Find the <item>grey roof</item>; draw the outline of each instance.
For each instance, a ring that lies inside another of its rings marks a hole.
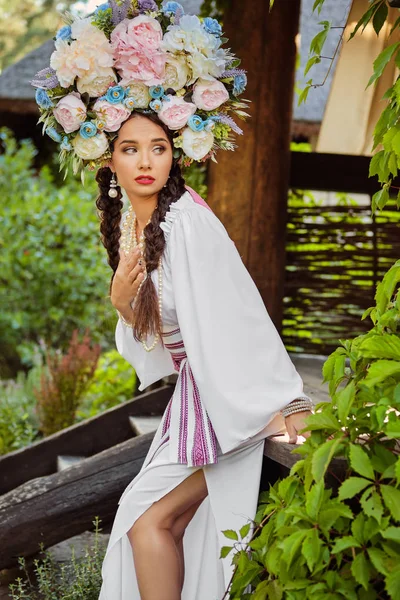
[[[303,72],[308,59],[310,44],[313,38],[323,27],[317,23],[324,20],[332,22],[332,26],[345,26],[352,0],[326,0],[319,16],[317,12],[312,13],[312,6],[316,0],[302,0],[300,27],[301,40],[300,45],[300,64],[296,73],[296,85],[303,89],[307,80],[312,79],[315,84],[322,83],[332,61],[323,59],[319,64],[313,66],[304,78]],[[294,95],[293,110],[294,119],[315,122],[321,122],[322,120],[339,53],[338,52],[326,81],[323,86],[310,89],[307,100],[298,107],[298,96]],[[342,29],[332,29],[329,33],[323,49],[323,56],[332,57],[341,35]]]
[[[330,63],[328,60],[322,60],[320,64],[314,66],[304,80],[303,73],[308,56],[308,51],[312,37],[322,28],[317,22],[324,20],[332,20],[334,25],[342,25],[346,23],[347,15],[351,0],[326,0],[320,15],[311,12],[314,0],[302,0],[300,31],[301,35],[301,46],[300,50],[301,62],[296,74],[296,83],[302,87],[306,79],[313,78],[315,83],[322,82]],[[54,41],[50,39],[16,63],[8,67],[0,76],[0,99],[34,100],[35,89],[31,86],[29,82],[39,70],[49,65],[50,56],[54,48]],[[297,96],[294,97],[293,106],[294,119],[321,123],[334,71],[336,60],[327,79],[322,87],[310,90],[307,102],[299,107],[297,105]],[[324,56],[332,56],[340,35],[341,29],[330,31],[324,50]],[[198,12],[202,0],[181,0],[187,13],[194,14]]]

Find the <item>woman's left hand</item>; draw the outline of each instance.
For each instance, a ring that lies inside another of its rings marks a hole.
[[[285,418],[285,423],[286,427],[289,437],[289,443],[296,445],[298,436],[298,432],[306,426],[305,419],[313,413],[309,410],[305,410],[300,412],[294,413]],[[305,437],[309,437],[311,432],[307,431],[299,435]]]

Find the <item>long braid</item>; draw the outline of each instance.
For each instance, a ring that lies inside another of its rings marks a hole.
[[[121,235],[120,223],[121,219],[121,213],[123,205],[121,189],[117,187],[118,194],[116,198],[111,198],[108,194],[112,172],[107,166],[99,169],[96,174],[96,180],[98,184],[100,193],[96,200],[96,205],[100,213],[101,224],[100,224],[101,240],[108,253],[108,262],[113,271],[113,273],[110,284],[110,291],[115,272],[119,263],[119,242]]]
[[[151,334],[155,335],[159,333],[161,341],[161,326],[156,289],[150,275],[153,270],[157,269],[160,256],[162,256],[165,245],[164,233],[160,226],[161,222],[165,221],[165,216],[171,204],[179,199],[185,191],[185,182],[182,176],[180,168],[177,164],[173,164],[170,175],[165,187],[160,190],[158,198],[158,206],[153,212],[151,221],[143,230],[145,241],[145,258],[146,268],[148,275],[142,286],[135,305],[135,310],[133,316],[134,334],[136,339],[145,339],[146,335]]]
[[[146,339],[147,335],[154,335],[158,333],[162,344],[162,324],[160,320],[157,291],[150,275],[153,270],[157,269],[159,260],[163,253],[165,245],[164,233],[159,224],[163,222],[171,204],[179,199],[186,190],[185,183],[180,167],[174,159],[167,184],[159,191],[157,208],[153,212],[150,223],[143,230],[145,241],[145,259],[148,276],[142,285],[136,300],[133,315],[133,337],[138,341]],[[118,196],[112,199],[108,195],[112,173],[109,167],[99,168],[96,177],[100,192],[95,204],[100,212],[101,221],[100,228],[102,242],[108,253],[108,261],[113,271],[110,286],[110,291],[116,269],[119,263],[119,251],[121,212],[123,206],[121,188],[117,186]],[[149,114],[145,116],[160,126],[165,131],[173,148],[173,134],[159,119],[156,114]]]

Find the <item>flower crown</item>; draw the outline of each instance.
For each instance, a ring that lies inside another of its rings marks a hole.
[[[50,66],[38,72],[30,83],[37,88],[35,97],[41,113],[38,123],[43,122],[43,131],[60,145],[60,169],[65,168],[67,174],[69,166],[84,179],[83,169],[86,165],[90,171],[107,164],[111,157],[109,143],[117,137],[118,130],[133,111],[144,114],[156,113],[160,119],[173,133],[174,155],[181,165],[188,166],[193,161],[214,160],[217,149],[234,150],[236,146],[232,132],[243,133],[233,119],[231,113],[244,120],[249,116],[246,111],[248,100],[239,99],[247,84],[246,72],[239,68],[240,61],[221,45],[227,43],[218,20],[184,14],[183,7],[176,2],[167,1],[162,7],[161,0],[110,0],[98,7],[92,16],[73,19],[68,12],[65,16],[66,25],[57,30],[55,38],[55,50],[50,57]]]

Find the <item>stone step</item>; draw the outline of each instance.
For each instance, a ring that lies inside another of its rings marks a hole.
[[[58,455],[57,458],[57,472],[59,472],[72,466],[80,462],[86,458],[86,457],[81,456],[67,455]]]
[[[135,417],[130,416],[129,419],[131,427],[133,431],[136,435],[140,435],[148,433],[155,432],[160,424],[162,417],[160,416]]]

